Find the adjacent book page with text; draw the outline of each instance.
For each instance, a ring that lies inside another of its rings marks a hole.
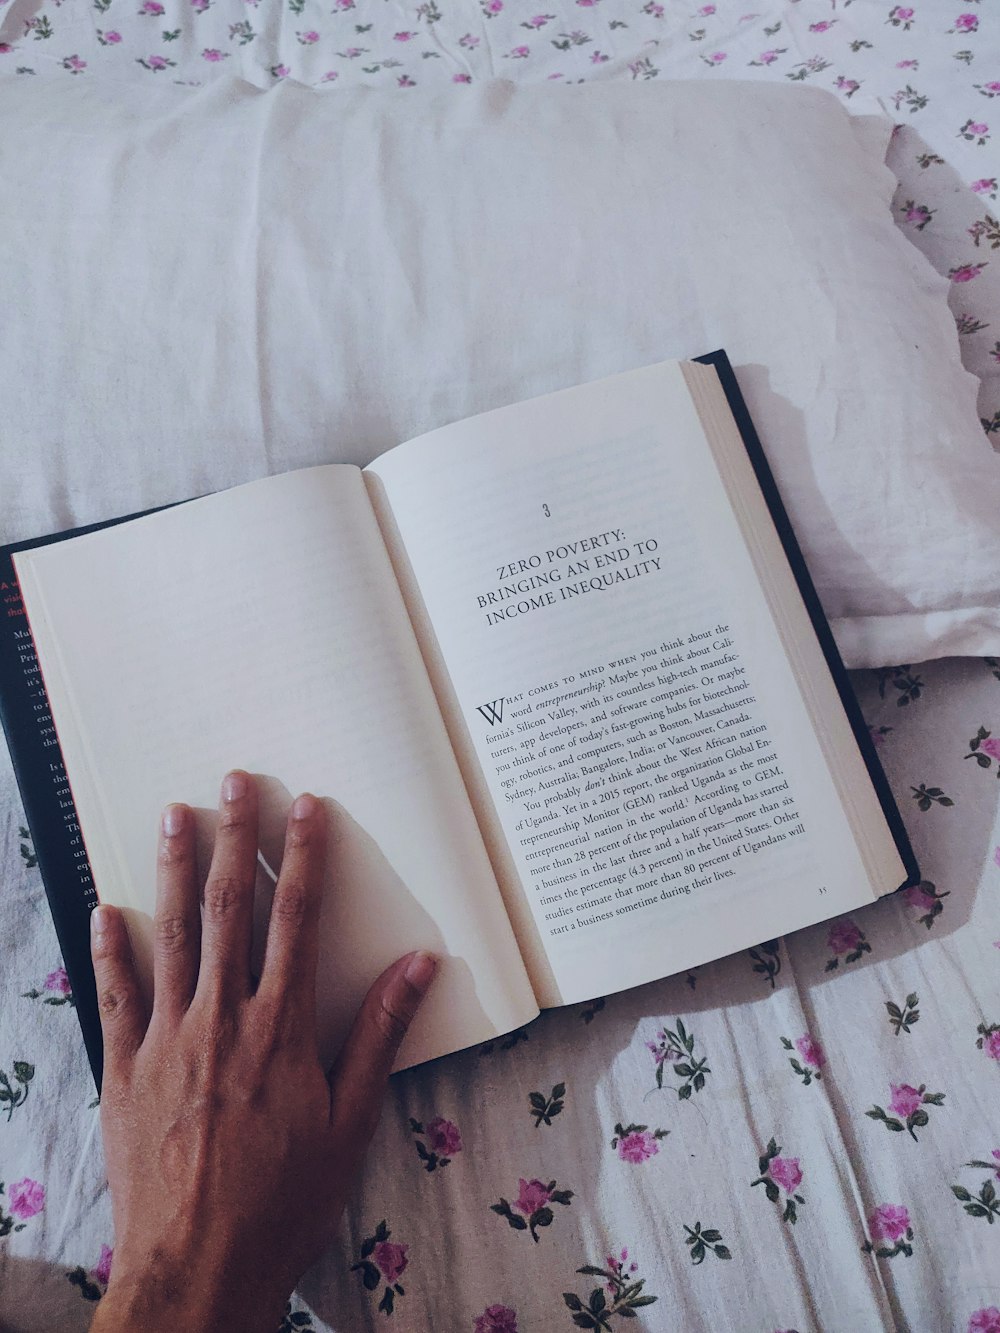
[[[238,766],[263,776],[263,860],[278,866],[286,811],[295,793],[309,789],[329,802],[332,850],[323,908],[319,1000],[324,1049],[334,1051],[367,985],[387,963],[410,949],[424,946],[445,957],[438,978],[400,1053],[400,1068],[516,1028],[538,1011],[362,480],[356,468],[329,466],[269,478],[93,534],[16,556],[16,564],[99,896],[129,909],[131,930],[146,967],[154,898],[157,820],[164,804],[180,799],[201,808],[210,826],[223,773]]]
[[[668,363],[456,423],[389,452],[369,467],[376,504],[391,508],[391,548],[404,588],[418,588],[422,605],[410,610],[416,624],[432,624],[435,643],[424,649],[456,743],[490,801],[480,820],[498,826],[510,855],[503,886],[513,920],[530,914],[531,936],[547,955],[548,978],[533,977],[542,1004],[566,1003],[660,977],[871,901],[874,893],[679,365]]]

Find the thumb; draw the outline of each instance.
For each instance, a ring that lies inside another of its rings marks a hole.
[[[435,975],[437,960],[427,952],[415,952],[401,958],[385,970],[371,986],[340,1054],[331,1071],[331,1121],[345,1130],[350,1126],[357,1129],[359,1122],[368,1138],[374,1132],[386,1087],[399,1047]]]

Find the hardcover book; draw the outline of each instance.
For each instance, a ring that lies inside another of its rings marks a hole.
[[[399,1054],[399,1069],[500,1035],[553,1007],[640,985],[860,906],[920,879],[913,854],[727,359],[719,352],[697,361],[662,363],[460,421],[391,449],[366,468],[335,464],[286,473],[103,526],[6,548],[0,573],[6,613],[0,638],[0,705],[34,843],[97,1079],[100,1047],[86,919],[98,899],[124,908],[139,967],[149,986],[156,830],[161,807],[179,799],[195,806],[206,867],[220,778],[232,766],[258,773],[262,792],[257,925],[264,924],[289,802],[303,789],[325,798],[331,829],[317,1000],[324,1054],[334,1053],[370,980],[399,954],[422,946],[442,957],[439,975]]]

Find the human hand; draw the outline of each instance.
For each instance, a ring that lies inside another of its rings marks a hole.
[[[152,1014],[147,1018],[123,917],[117,909],[101,905],[93,914],[92,947],[105,1049],[101,1118],[116,1237],[112,1275],[91,1332],[197,1333],[220,1329],[275,1333],[293,1286],[331,1240],[376,1123],[397,1048],[433,977],[436,960],[422,952],[402,957],[375,981],[330,1075],[319,1062],[316,1025],[317,926],[325,851],[323,809],[315,796],[299,796],[291,810],[259,983],[254,987],[250,964],[258,821],[257,784],[247,773],[233,771],[224,782],[214,852],[200,911],[192,811],[182,804],[165,810],[159,849]]]

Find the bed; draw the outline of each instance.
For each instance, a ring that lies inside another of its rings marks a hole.
[[[955,657],[855,671],[851,677],[923,870],[921,886],[854,914],[639,990],[594,1001],[545,1015],[528,1029],[394,1078],[377,1138],[338,1245],[307,1275],[290,1302],[284,1329],[533,1333],[577,1326],[687,1333],[799,1330],[1000,1333],[1000,657]],[[533,82],[761,79],[828,88],[853,112],[890,114],[898,125],[888,159],[899,180],[895,222],[949,282],[965,367],[981,378],[979,409],[987,444],[1000,440],[1000,313],[996,269],[1000,19],[987,3],[890,5],[887,0],[801,0],[747,12],[750,0],[547,0],[535,10],[513,0],[323,0],[248,3],[9,0],[0,9],[0,80],[203,86],[235,72],[262,90],[286,80],[314,87],[452,88],[494,78]],[[114,1245],[93,1087],[7,752],[0,755],[0,849],[4,898],[0,974],[0,1328],[18,1331],[84,1329],[106,1284]],[[42,475],[0,498],[0,518],[13,538],[90,517],[102,494],[97,451],[91,491],[52,495]],[[18,468],[31,477],[30,448]]]

